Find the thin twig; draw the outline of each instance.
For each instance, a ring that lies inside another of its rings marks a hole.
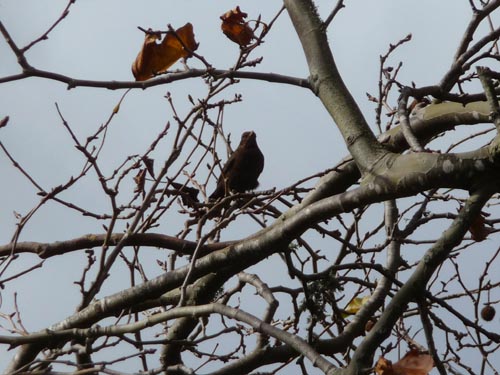
[[[345,7],[344,2],[344,0],[338,0],[336,5],[329,15],[325,20],[323,23],[323,26],[325,30],[327,29],[334,18],[341,9]]]
[[[74,4],[76,0],[69,0],[69,1],[59,18],[51,25],[47,31],[43,33],[40,37],[34,40],[20,50],[23,54],[36,44],[43,40],[47,40],[48,38],[49,33],[64,19],[65,19],[68,14],[69,14],[69,10],[72,4]]]

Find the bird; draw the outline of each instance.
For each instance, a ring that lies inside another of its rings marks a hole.
[[[257,144],[256,139],[256,133],[252,131],[247,131],[242,134],[240,144],[231,155],[225,164],[219,177],[215,191],[209,196],[209,200],[215,200],[225,196],[231,190],[238,192],[243,192],[255,189],[259,184],[258,179],[264,167],[264,156]]]

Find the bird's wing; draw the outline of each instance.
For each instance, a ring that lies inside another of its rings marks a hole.
[[[222,171],[221,176],[222,179],[226,178],[227,173],[232,169],[235,163],[236,157],[235,158],[236,152],[237,151],[234,151],[229,158],[223,167]]]

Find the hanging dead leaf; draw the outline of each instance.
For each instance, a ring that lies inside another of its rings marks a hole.
[[[144,156],[142,159],[143,162],[146,167],[147,171],[148,171],[152,178],[155,178],[154,167],[154,159]]]
[[[394,375],[394,371],[393,369],[392,362],[388,360],[383,357],[380,357],[375,366],[375,371],[377,375]]]
[[[247,17],[247,13],[242,12],[238,6],[233,10],[231,10],[223,14],[220,18],[222,21],[221,28],[223,32],[229,39],[238,44],[242,47],[247,46],[255,37],[252,28],[243,19]]]
[[[167,32],[163,40],[159,44],[158,42],[161,38],[161,33],[149,32],[146,36],[143,46],[132,66],[132,71],[137,82],[146,80],[160,73],[164,72],[178,60],[181,58],[185,58],[189,57],[191,52],[198,48],[193,31],[192,23],[188,23],[174,32]]]
[[[428,354],[424,353],[420,353],[417,349],[412,349],[399,361],[393,364],[393,368],[396,374],[407,375],[427,375],[431,370],[435,366],[432,357]]]
[[[146,173],[146,169],[140,169],[136,176],[134,177],[134,181],[136,184],[136,186],[134,190],[135,193],[143,193],[144,191],[145,181]]]
[[[428,375],[429,371],[435,366],[432,358],[429,354],[421,353],[416,349],[412,349],[400,360],[394,364],[383,357],[380,357],[375,367],[375,371],[377,375]]]
[[[486,239],[489,234],[491,230],[485,226],[486,222],[485,221],[485,217],[483,213],[479,213],[479,214],[473,221],[469,228],[469,231],[471,234],[472,239],[477,242],[480,242]]]

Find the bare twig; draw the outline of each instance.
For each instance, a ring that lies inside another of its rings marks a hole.
[[[62,13],[56,21],[50,26],[48,30],[44,32],[41,36],[31,42],[20,50],[23,54],[27,51],[32,47],[38,43],[44,40],[47,40],[48,38],[49,33],[57,27],[60,22],[66,18],[69,13],[70,7],[77,1],[75,0],[69,0],[69,1]]]
[[[334,8],[325,20],[323,24],[325,29],[327,29],[334,18],[341,9],[345,7],[344,2],[344,0],[338,0],[336,5]]]

